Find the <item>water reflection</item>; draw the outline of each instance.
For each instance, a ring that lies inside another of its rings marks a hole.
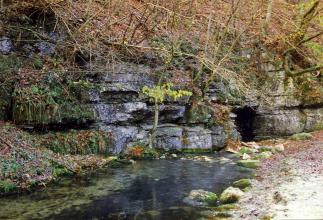
[[[52,187],[24,196],[0,199],[0,219],[177,219],[195,219],[197,214],[195,209],[183,205],[182,200],[189,191],[193,189],[203,189],[218,193],[234,181],[250,174],[248,170],[244,170],[229,161],[224,164],[217,162],[207,162],[187,160],[158,160],[154,161],[142,161],[138,162],[132,166],[128,166],[123,168],[111,169],[92,174],[85,178],[73,179],[68,179],[64,181],[58,186]]]

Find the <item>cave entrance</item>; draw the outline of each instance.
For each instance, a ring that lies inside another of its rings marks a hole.
[[[255,118],[256,112],[253,108],[249,107],[242,107],[244,108],[239,108],[234,111],[234,112],[237,116],[236,118],[236,122],[237,128],[242,137],[242,141],[252,141],[254,138],[255,137],[253,124]]]

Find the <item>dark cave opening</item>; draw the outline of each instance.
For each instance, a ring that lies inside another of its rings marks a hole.
[[[234,112],[236,115],[236,125],[238,130],[241,135],[242,141],[252,141],[254,138],[255,137],[253,124],[254,124],[254,120],[256,115],[256,111],[252,108],[247,106],[245,107],[236,109]]]

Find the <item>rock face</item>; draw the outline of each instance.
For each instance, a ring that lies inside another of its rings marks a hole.
[[[149,66],[126,63],[118,63],[99,76],[89,76],[90,80],[100,85],[100,89],[93,89],[85,96],[88,103],[92,105],[97,115],[97,119],[93,127],[98,127],[102,130],[110,133],[113,140],[114,146],[111,153],[120,153],[125,148],[138,143],[147,144],[152,126],[154,115],[154,106],[141,92],[142,86],[154,86],[157,81],[155,74],[156,70]],[[187,119],[188,99],[183,99],[179,101],[166,100],[164,105],[159,106],[160,117],[156,138],[156,147],[164,149],[177,150],[191,149],[214,150],[222,149],[226,144],[228,139],[241,139],[241,128],[239,123],[235,123],[239,117],[247,117],[249,116],[230,113],[229,120],[223,124],[208,124],[208,120],[191,120]],[[281,136],[285,136],[312,130],[322,125],[323,115],[323,108],[311,108],[299,109],[302,102],[295,98],[294,86],[284,86],[284,71],[269,77],[278,78],[264,87],[271,86],[268,95],[274,105],[265,104],[249,97],[244,104],[254,111],[254,118],[250,120],[240,120],[249,124],[244,129],[250,129],[256,139],[260,139]],[[241,105],[241,99],[236,94],[233,86],[220,82],[212,84],[207,94],[207,99],[211,102],[220,102],[237,106]]]
[[[127,147],[137,144],[147,144],[152,127],[154,116],[154,106],[147,98],[143,96],[141,90],[143,86],[152,86],[156,84],[156,80],[153,74],[154,70],[148,66],[125,63],[121,63],[112,68],[108,69],[107,72],[100,76],[89,76],[90,79],[94,77],[94,83],[100,84],[100,89],[88,91],[88,94],[83,95],[85,100],[90,104],[96,112],[97,118],[96,123],[91,127],[97,127],[101,130],[110,133],[114,147],[110,151],[111,153],[118,154]],[[188,100],[184,98],[176,101],[166,100],[165,104],[159,106],[160,117],[156,137],[156,148],[175,150],[194,149],[200,149],[208,151],[223,148],[228,138],[239,136],[230,130],[226,131],[223,125],[207,126],[207,123],[189,123],[186,116]],[[230,126],[234,127],[234,123],[230,121]]]
[[[300,95],[300,91],[297,87],[294,79],[290,77],[288,78],[284,72],[285,71],[276,71],[274,67],[270,69],[265,69],[269,80],[263,85],[266,96],[266,101],[258,102],[255,118],[253,124],[255,139],[262,139],[274,137],[287,136],[297,133],[306,132],[323,128],[323,95],[322,90],[316,91],[321,97],[315,101],[308,101]]]

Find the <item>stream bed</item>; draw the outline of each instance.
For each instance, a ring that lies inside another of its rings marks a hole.
[[[222,155],[210,154],[207,161],[191,159],[138,161],[134,164],[119,168],[109,168],[91,173],[85,177],[69,178],[64,179],[58,183],[26,195],[12,196],[0,199],[0,219],[69,219],[84,219],[88,220],[105,219],[164,219],[171,220],[197,219],[199,215],[198,209],[187,205],[183,203],[183,199],[192,189],[200,189],[220,193],[234,181],[251,175],[251,171],[236,165],[230,154]]]

